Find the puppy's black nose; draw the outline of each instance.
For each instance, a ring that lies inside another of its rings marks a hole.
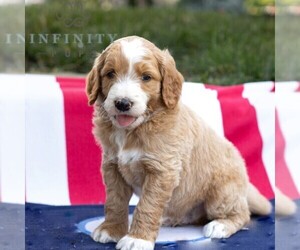
[[[126,98],[122,98],[122,99],[115,101],[115,107],[120,111],[124,112],[130,110],[131,106],[132,108],[133,102],[130,101],[130,100]]]

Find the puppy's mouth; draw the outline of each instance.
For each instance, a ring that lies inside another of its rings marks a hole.
[[[134,123],[136,121],[137,117],[132,116],[128,115],[116,115],[115,117],[116,121],[120,127],[127,127]]]

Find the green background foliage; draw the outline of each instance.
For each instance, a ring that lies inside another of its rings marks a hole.
[[[1,6],[0,9],[0,72],[19,73],[25,73],[25,60],[24,58],[25,54],[25,50],[24,41],[19,43],[11,43],[7,42],[7,34],[23,34],[25,30],[24,20],[25,18],[25,13],[24,6],[16,5],[9,5],[5,6]]]
[[[63,2],[54,1],[41,5],[26,6],[26,72],[78,73],[86,74],[90,69],[97,52],[101,52],[110,42],[107,34],[115,34],[117,38],[130,35],[138,35],[150,40],[161,48],[168,48],[176,60],[177,66],[187,81],[192,81],[226,85],[255,81],[274,80],[275,76],[275,52],[274,31],[275,26],[274,17],[266,16],[256,16],[228,13],[204,12],[180,8],[117,8],[106,11],[96,6],[94,1],[86,1],[84,5],[76,6],[63,5]],[[102,43],[83,44],[80,48],[77,43],[66,43],[62,41],[56,44],[52,42],[45,43],[29,42],[29,34],[55,34],[105,34]]]

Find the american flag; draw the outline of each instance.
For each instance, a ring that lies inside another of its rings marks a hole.
[[[105,203],[105,190],[100,173],[101,151],[96,144],[92,134],[92,116],[93,108],[88,106],[85,91],[85,77],[63,77],[51,75],[13,75],[1,74],[0,79],[0,201],[11,203],[22,203],[26,202],[54,205],[100,204]],[[186,82],[183,87],[182,100],[203,118],[219,135],[224,136],[234,143],[245,159],[250,180],[268,199],[273,199],[275,185],[291,198],[299,200],[300,182],[300,114],[300,82],[282,82],[276,83],[269,81],[242,84],[231,86],[219,86],[208,84]],[[134,197],[130,204],[135,204],[138,198]]]

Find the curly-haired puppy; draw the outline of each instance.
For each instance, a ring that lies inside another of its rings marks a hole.
[[[205,220],[210,222],[204,226],[204,235],[213,238],[226,238],[237,232],[249,222],[250,212],[261,214],[270,214],[271,204],[249,183],[244,161],[235,147],[224,138],[219,136],[188,108],[180,100],[183,78],[176,68],[175,62],[167,50],[160,50],[154,44],[140,37],[133,36],[119,39],[107,47],[96,59],[93,67],[87,78],[87,92],[90,105],[94,104],[94,135],[103,148],[102,172],[106,188],[105,221],[91,234],[94,240],[104,243],[112,241],[118,242],[117,249],[152,249],[161,224],[172,226],[203,222]],[[135,209],[131,226],[128,225],[128,204],[133,192],[141,198]]]

